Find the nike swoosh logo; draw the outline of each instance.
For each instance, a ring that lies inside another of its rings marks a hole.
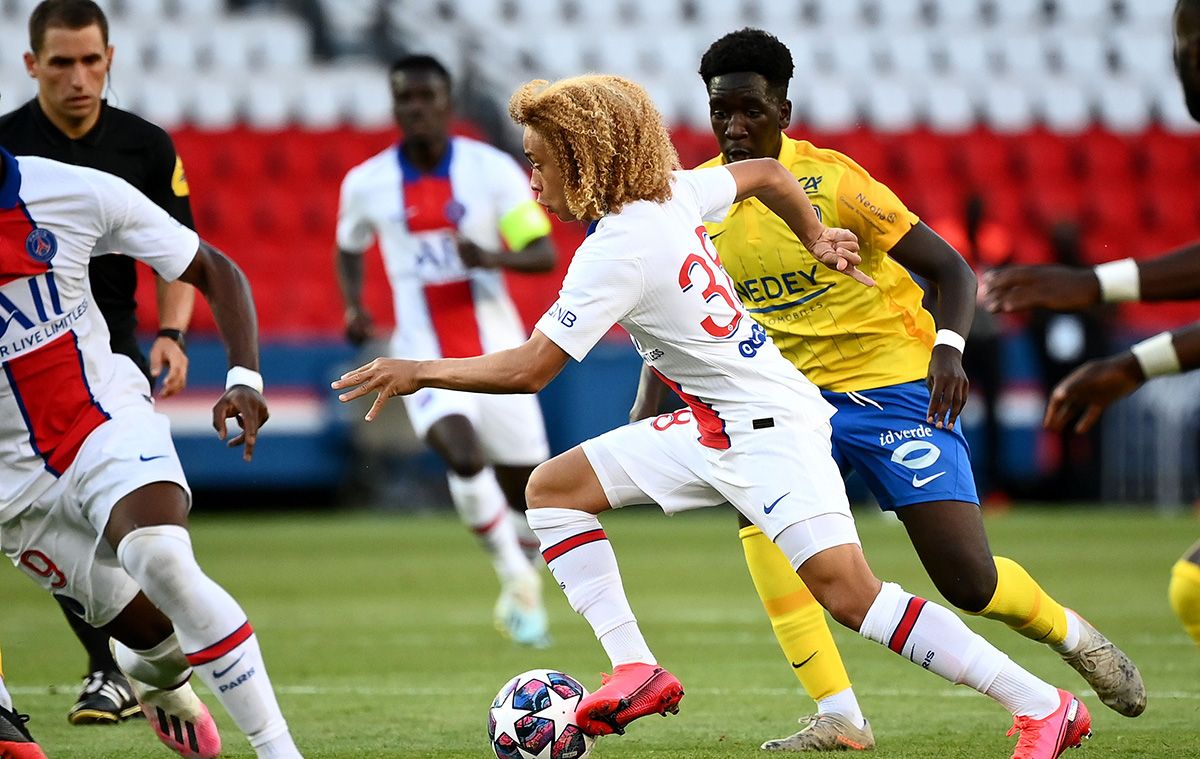
[[[790,490],[789,492],[782,495],[769,505],[765,506],[763,510],[765,514],[770,514],[778,503],[783,500],[786,496],[790,494]]]
[[[920,488],[945,474],[945,472],[943,471],[925,478],[921,478],[914,474],[912,481],[913,487]]]
[[[147,462],[166,457],[166,454],[159,454],[161,455],[150,456],[148,457],[144,455],[139,456],[140,461]]]
[[[719,231],[714,234],[710,234],[708,235],[710,239],[710,240],[714,240],[721,235],[725,233],[725,230],[721,230],[723,231]]]
[[[799,663],[790,662],[794,669],[798,669],[802,667],[810,661],[816,656],[818,652],[814,651],[811,655]]]
[[[222,678],[232,670],[241,660],[246,655],[243,653],[231,664],[223,670],[214,670],[213,674],[215,678]]]

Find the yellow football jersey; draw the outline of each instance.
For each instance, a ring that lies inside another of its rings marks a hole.
[[[926,376],[936,330],[932,315],[922,305],[923,292],[904,267],[889,258],[886,252],[919,221],[893,193],[845,155],[785,137],[778,160],[797,177],[824,224],[849,229],[859,237],[862,270],[877,282],[871,289],[817,262],[780,218],[754,198],[735,204],[723,222],[706,226],[745,307],[770,335],[785,356],[820,388],[839,392],[858,391],[921,379]],[[724,160],[720,155],[702,166],[720,166]]]

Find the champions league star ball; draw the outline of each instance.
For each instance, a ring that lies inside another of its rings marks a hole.
[[[488,736],[497,759],[584,759],[591,753],[595,738],[583,733],[574,721],[574,713],[580,702],[588,693],[584,686],[568,675],[552,670],[539,669],[526,672],[511,679],[499,692],[491,704],[488,720]]]

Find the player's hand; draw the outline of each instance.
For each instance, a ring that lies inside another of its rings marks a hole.
[[[812,256],[825,266],[847,275],[866,286],[875,286],[875,280],[857,268],[861,261],[857,237],[849,230],[833,227],[825,227],[816,241],[806,246]]]
[[[1106,407],[1137,389],[1144,381],[1144,374],[1131,352],[1113,357],[1088,361],[1073,371],[1054,388],[1044,418],[1044,427],[1057,432],[1065,429],[1070,420],[1079,416],[1073,430],[1077,433],[1085,433],[1093,427]]]
[[[246,385],[234,385],[225,392],[215,405],[213,411],[213,426],[220,440],[227,440],[227,419],[234,418],[243,431],[226,444],[230,447],[244,445],[243,459],[248,462],[252,459],[258,431],[269,417],[266,401],[258,391]]]
[[[150,371],[152,378],[157,379],[162,373],[163,368],[167,367],[167,374],[161,383],[160,397],[166,398],[176,394],[186,388],[189,360],[181,345],[173,339],[166,337],[157,337],[152,344],[149,357],[150,363]]]
[[[954,347],[947,345],[937,345],[933,349],[926,381],[931,396],[926,421],[940,429],[944,428],[952,430],[967,400],[969,387],[969,382],[962,365],[962,354]]]
[[[401,359],[378,358],[371,362],[344,374],[330,385],[334,390],[351,389],[347,392],[338,395],[340,402],[348,402],[372,392],[377,392],[376,399],[365,417],[366,421],[373,421],[391,396],[411,394],[421,388],[416,379],[416,369],[418,362]]]
[[[464,266],[468,268],[481,268],[490,269],[499,267],[501,263],[500,256],[479,246],[460,235],[456,237],[456,242],[459,256]]]
[[[1016,312],[1039,308],[1044,308],[1062,311],[1078,311],[1100,302],[1099,280],[1090,268],[1045,265],[1041,266],[1012,266],[987,272],[984,276],[980,294],[984,304],[991,312]]]
[[[345,334],[348,341],[353,347],[360,347],[372,337],[372,321],[370,315],[364,308],[346,308],[345,317]]]

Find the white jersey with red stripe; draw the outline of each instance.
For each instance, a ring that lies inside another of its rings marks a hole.
[[[456,236],[461,236],[488,250],[501,250],[500,221],[508,212],[532,199],[527,175],[509,155],[480,141],[454,136],[440,164],[425,173],[406,160],[398,146],[390,147],[351,170],[342,183],[337,228],[337,246],[345,252],[362,253],[378,238],[393,295],[396,325],[391,348],[395,356],[417,359],[472,356],[520,345],[528,335],[508,294],[502,271],[464,266],[457,252]]]
[[[535,326],[576,360],[582,360],[615,322],[627,330],[643,359],[692,409],[700,431],[700,442],[709,448],[724,449],[731,447],[730,432],[768,426],[787,420],[827,421],[834,411],[817,390],[780,352],[742,306],[706,232],[704,222],[722,220],[736,198],[736,182],[725,167],[675,172],[672,198],[662,204],[639,200],[599,220],[576,252],[556,301]]]
[[[14,158],[0,149],[6,175],[0,187],[0,487],[0,523],[6,522],[50,487],[69,468],[90,433],[125,406],[148,404],[150,390],[144,377],[130,359],[112,354],[107,327],[92,299],[87,269],[92,256],[118,252],[146,262],[168,281],[178,278],[195,257],[199,238],[123,180],[105,173],[35,157]]]

